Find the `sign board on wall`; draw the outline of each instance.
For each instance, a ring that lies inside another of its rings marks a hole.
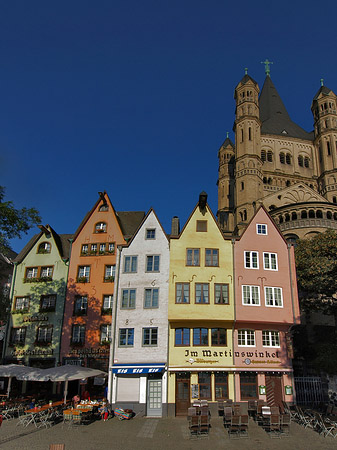
[[[197,384],[191,384],[191,395],[192,399],[198,399],[199,397],[199,385]]]

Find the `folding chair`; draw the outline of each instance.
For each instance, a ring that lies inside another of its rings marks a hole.
[[[280,426],[280,417],[279,415],[271,414],[270,418],[269,429],[270,437],[275,437],[279,438],[280,436],[281,431]]]
[[[224,408],[224,412],[223,421],[225,427],[230,426],[232,418],[232,408],[227,406],[227,407]]]
[[[281,435],[284,436],[289,436],[290,430],[291,417],[290,414],[286,413],[280,416],[280,423]]]
[[[337,427],[326,419],[322,417],[318,412],[315,416],[317,420],[317,425],[319,434],[323,434],[324,437],[329,436],[329,435],[334,438],[336,438],[337,436]]]
[[[229,438],[239,438],[240,436],[240,428],[241,420],[240,422],[241,417],[239,416],[234,416],[233,414],[231,421],[231,423],[228,430]]]
[[[249,420],[249,416],[247,415],[241,415],[240,426],[240,437],[243,438],[247,438],[249,437],[248,432]]]
[[[224,415],[224,402],[225,401],[221,400],[217,402],[218,404],[218,415],[219,417],[223,417]]]

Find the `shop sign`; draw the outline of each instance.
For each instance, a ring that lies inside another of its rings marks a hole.
[[[293,389],[291,385],[286,385],[285,388],[285,395],[292,395],[293,393]]]
[[[262,395],[266,395],[266,386],[264,385],[260,385],[259,388],[259,394]]]
[[[49,319],[47,315],[32,315],[34,316],[30,316],[24,317],[23,322],[33,322],[48,321]]]
[[[21,350],[15,350],[11,351],[11,355],[14,356],[49,356],[53,355],[53,349],[47,349],[45,350],[41,349],[27,350],[23,350],[19,349]]]
[[[96,356],[100,354],[105,354],[109,353],[110,349],[109,347],[107,348],[103,348],[87,348],[73,349],[69,352],[71,355],[75,355],[88,356],[94,355]]]

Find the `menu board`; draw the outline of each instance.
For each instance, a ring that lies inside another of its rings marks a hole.
[[[197,384],[191,384],[192,399],[198,399],[199,397],[199,385]]]

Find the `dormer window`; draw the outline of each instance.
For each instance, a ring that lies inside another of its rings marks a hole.
[[[38,254],[43,254],[50,253],[51,249],[51,244],[48,242],[42,242],[38,247]]]
[[[100,222],[95,225],[95,232],[98,233],[105,233],[106,231],[106,223],[104,222]]]
[[[105,212],[109,210],[109,208],[107,204],[103,204],[99,207],[99,211],[101,212]]]

